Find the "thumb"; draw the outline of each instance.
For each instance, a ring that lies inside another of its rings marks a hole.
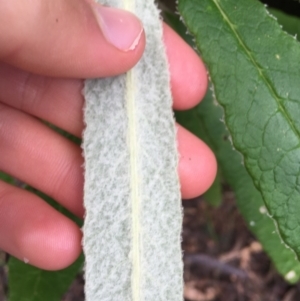
[[[54,0],[50,1],[38,0],[25,1],[19,0],[2,0],[0,4],[0,60],[28,71],[44,75],[66,77],[76,77],[81,78],[111,76],[122,73],[134,66],[141,56],[145,45],[145,38],[142,25],[139,19],[129,12],[113,8],[105,7],[88,0]]]

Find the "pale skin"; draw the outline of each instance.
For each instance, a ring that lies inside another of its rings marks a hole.
[[[83,78],[102,77],[124,73],[136,64],[143,52],[146,43],[144,32],[140,32],[138,27],[139,21],[133,16],[129,17],[132,27],[123,35],[128,35],[121,47],[141,33],[133,50],[123,50],[113,44],[102,31],[95,17],[95,4],[88,0],[61,0],[47,1],[37,0],[31,1],[9,0],[0,2],[0,169],[47,194],[82,219],[84,213],[83,202],[83,160],[80,147],[69,141],[46,126],[41,120],[45,120],[80,138],[84,128],[82,109],[84,102],[81,92],[83,85]],[[19,188],[11,186],[0,181],[0,248],[13,255],[38,267],[49,270],[57,270],[66,267],[76,260],[81,251],[82,233],[75,223],[52,208],[37,196]],[[194,107],[203,97],[207,88],[207,74],[203,63],[191,48],[168,26],[164,25],[164,39],[169,63],[174,109],[184,110]],[[187,199],[195,197],[206,191],[214,180],[216,173],[216,160],[210,149],[200,140],[178,124],[178,149],[180,160],[178,170],[180,179],[182,198]]]

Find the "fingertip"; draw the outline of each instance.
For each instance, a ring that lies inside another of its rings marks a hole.
[[[111,7],[107,7],[90,0],[88,0],[94,20],[92,20],[86,39],[88,42],[83,44],[90,52],[83,58],[82,53],[76,54],[84,63],[84,65],[80,64],[80,69],[83,68],[87,72],[86,76],[81,69],[81,78],[85,78],[106,77],[115,76],[126,72],[135,66],[143,55],[146,43],[146,38],[142,23],[135,15],[128,11]]]
[[[179,154],[180,154],[179,161],[179,175],[181,186],[182,199],[190,199],[198,196],[204,193],[212,184],[216,176],[217,170],[217,164],[215,156],[208,146],[202,141],[179,125],[177,134]]]
[[[20,246],[20,253],[23,257],[19,259],[45,270],[58,270],[63,269],[69,266],[77,259],[81,252],[81,239],[82,235],[80,230],[75,223],[61,215],[59,219],[50,220],[48,216],[41,216],[33,221],[31,222],[30,229],[26,229],[21,236],[23,238],[19,240]]]
[[[132,13],[126,10],[100,5],[96,2],[92,2],[91,6],[102,33],[105,38],[107,42],[111,44],[118,49],[126,52],[134,49],[138,44],[142,34],[143,34],[143,26],[141,21]]]
[[[81,244],[82,234],[79,228],[75,223],[52,207],[36,195],[10,185],[0,181],[0,218],[1,222],[0,233],[0,248],[4,250],[24,262],[45,270],[57,270],[65,268],[75,261],[81,252]]]
[[[189,109],[197,105],[202,100],[206,93],[208,85],[207,71],[203,62],[194,50],[172,29],[168,25],[164,24],[163,26],[164,30],[164,39],[168,58],[171,81],[171,86],[174,104],[173,105],[174,109],[179,110],[184,110]]]

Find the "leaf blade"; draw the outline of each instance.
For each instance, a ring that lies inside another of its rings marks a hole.
[[[177,121],[188,129],[208,144],[214,152],[217,158],[219,167],[224,177],[235,193],[237,207],[243,216],[250,230],[257,238],[261,243],[264,249],[270,257],[279,273],[290,283],[296,283],[300,277],[300,263],[295,258],[294,252],[285,248],[278,235],[273,221],[267,216],[261,195],[255,187],[251,178],[242,163],[242,156],[234,150],[228,138],[230,136],[225,124],[219,121],[223,118],[223,112],[221,107],[215,105],[213,99],[211,90],[209,91],[203,101],[194,109],[184,112],[176,112]]]
[[[87,125],[84,133],[83,146],[85,158],[85,197],[86,215],[84,229],[84,249],[86,256],[86,300],[131,300],[135,301],[146,300],[181,300],[183,295],[182,258],[180,239],[182,220],[181,198],[177,170],[178,159],[177,154],[176,133],[169,82],[169,77],[162,36],[162,29],[158,11],[153,1],[107,0],[100,3],[129,9],[143,21],[147,41],[144,55],[137,65],[126,75],[110,78],[86,81],[85,90],[86,104],[84,117]]]
[[[9,266],[9,301],[41,301],[39,300],[48,301],[60,301],[63,295],[70,285],[79,271],[83,264],[83,254],[69,267],[60,271],[47,271],[39,269],[23,262],[13,257],[10,258],[8,268]]]
[[[198,48],[208,66],[215,91],[216,98],[224,108],[226,123],[230,131],[234,145],[244,156],[246,166],[254,181],[257,188],[261,191],[268,210],[278,225],[278,230],[285,243],[295,251],[299,258],[300,253],[299,224],[300,209],[299,200],[299,184],[298,180],[300,156],[299,133],[300,124],[297,117],[300,110],[299,101],[300,89],[297,81],[300,77],[299,71],[295,63],[300,56],[299,46],[293,38],[281,31],[279,26],[258,1],[246,0],[237,1],[227,0],[218,0],[191,1],[179,0],[179,9],[190,31],[195,35]],[[246,75],[247,79],[243,80]]]

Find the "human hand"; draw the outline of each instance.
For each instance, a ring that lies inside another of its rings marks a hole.
[[[83,160],[80,148],[45,125],[41,120],[49,122],[80,138],[84,126],[82,109],[84,101],[81,92],[84,78],[110,76],[122,73],[130,69],[141,57],[145,44],[145,39],[140,22],[133,15],[113,9],[100,7],[89,0],[22,1],[0,1],[0,169],[49,195],[79,217],[83,217]],[[73,262],[81,251],[81,232],[77,225],[50,206],[37,196],[19,188],[0,182],[0,248],[23,260],[25,257],[31,264],[44,269],[53,270],[64,268]],[[203,64],[196,54],[168,26],[164,25],[164,37],[170,68],[172,93],[175,109],[187,109],[195,106],[204,95],[207,87],[206,71]],[[179,125],[178,128],[178,146],[180,155],[179,170],[182,198],[191,198],[201,194],[211,185],[216,173],[216,164],[215,157],[206,145]],[[124,23],[120,27],[116,21],[115,17],[122,15]],[[135,49],[128,49],[138,39]],[[97,15],[97,11],[102,13],[102,19]],[[108,27],[102,24],[104,19]]]

